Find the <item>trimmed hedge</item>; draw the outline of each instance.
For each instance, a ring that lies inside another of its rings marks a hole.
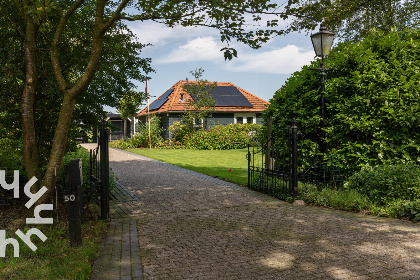
[[[246,148],[249,142],[254,139],[261,129],[261,126],[256,124],[230,124],[225,126],[221,125],[214,127],[209,130],[198,130],[184,137],[185,148],[204,150],[216,150],[239,149]],[[255,133],[251,132],[255,131]]]

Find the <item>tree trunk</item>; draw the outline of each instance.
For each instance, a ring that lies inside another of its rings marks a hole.
[[[60,112],[58,121],[53,140],[53,143],[47,169],[42,182],[44,187],[48,188],[47,196],[46,194],[40,199],[40,203],[50,203],[52,196],[51,196],[56,180],[56,175],[58,175],[67,144],[67,137],[72,118],[72,114],[73,112],[76,99],[72,98],[71,94],[67,92],[64,96],[63,103]]]
[[[34,120],[34,105],[36,90],[37,71],[36,70],[36,39],[37,25],[28,18],[26,21],[26,30],[24,46],[26,65],[26,74],[24,87],[22,97],[22,119],[23,153],[23,161],[28,180],[34,176],[39,180],[41,179],[40,163],[39,158],[39,152],[36,140]],[[37,181],[34,186],[34,191],[40,190],[40,181]]]

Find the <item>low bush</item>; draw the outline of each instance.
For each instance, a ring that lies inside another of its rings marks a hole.
[[[345,190],[325,188],[320,191],[315,187],[301,186],[299,190],[299,198],[303,200],[308,204],[322,206],[326,207],[330,207],[341,210],[358,212],[364,210],[368,210],[372,209],[373,205],[371,201],[364,195],[360,193],[356,190],[350,189]]]
[[[386,205],[401,200],[411,200],[420,199],[420,166],[411,164],[399,164],[397,165],[384,165],[366,168],[363,169],[350,177],[346,187],[350,189],[354,189],[367,196],[370,200],[378,205]]]
[[[183,125],[181,121],[176,121],[169,127],[169,131],[171,132],[173,142],[178,143],[185,144],[186,136],[187,136],[193,131],[188,125],[184,124]]]
[[[413,222],[417,222],[420,221],[420,199],[416,199],[418,200],[410,201],[398,201],[389,206],[389,211],[391,216],[399,218],[407,218],[413,221]]]

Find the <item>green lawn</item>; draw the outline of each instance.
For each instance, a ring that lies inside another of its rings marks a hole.
[[[227,150],[203,150],[181,149],[126,149],[128,151],[175,165],[181,167],[232,182],[243,186],[247,186],[247,169],[248,165],[246,157],[247,149]]]

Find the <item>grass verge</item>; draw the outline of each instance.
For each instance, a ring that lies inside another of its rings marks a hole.
[[[198,172],[240,185],[245,186],[247,185],[247,171],[248,165],[246,157],[247,149],[225,150],[204,150],[182,149],[127,149],[127,151],[165,162],[181,167]]]
[[[18,258],[13,257],[13,248],[10,244],[6,250],[6,257],[0,259],[0,279],[22,280],[29,279],[89,279],[91,272],[91,265],[99,254],[99,242],[107,230],[107,223],[100,221],[90,221],[82,224],[82,231],[83,245],[80,247],[71,247],[69,242],[68,225],[63,222],[50,227],[44,226],[40,230],[49,238],[44,242],[40,241],[37,237],[33,237],[32,241],[39,248],[34,252],[16,236],[14,232],[8,232],[7,238],[12,237],[19,240],[20,254]],[[24,228],[23,232],[27,232]]]

